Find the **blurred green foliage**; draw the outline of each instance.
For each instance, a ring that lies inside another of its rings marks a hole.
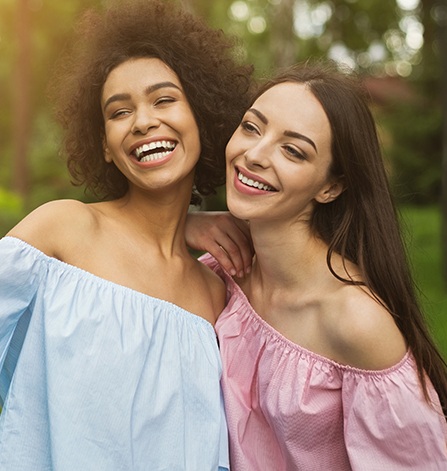
[[[403,206],[401,211],[408,252],[417,285],[420,291],[420,301],[432,332],[443,355],[447,359],[447,293],[444,287],[442,275],[440,225],[441,227],[441,215],[438,207],[432,206]]]
[[[397,198],[402,202],[417,204],[431,204],[438,201],[441,191],[442,141],[442,134],[441,130],[442,122],[441,110],[439,106],[433,107],[422,104],[412,104],[402,103],[387,110],[387,113],[382,113],[380,118],[392,138],[392,144],[386,147],[387,156],[392,165],[391,180]]]
[[[23,202],[21,198],[18,195],[6,190],[6,189],[0,187],[0,237],[4,235],[10,227],[21,219],[24,215]]]

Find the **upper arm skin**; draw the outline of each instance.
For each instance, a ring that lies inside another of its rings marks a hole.
[[[64,253],[66,253],[67,248],[72,246],[77,238],[78,234],[86,231],[91,226],[93,217],[91,212],[86,204],[73,200],[58,200],[44,204],[33,211],[28,215],[5,235],[10,236],[23,240],[44,253],[49,256],[64,260]]]

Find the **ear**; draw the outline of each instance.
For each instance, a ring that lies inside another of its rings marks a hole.
[[[316,195],[315,200],[320,203],[328,203],[333,201],[345,190],[345,186],[343,177],[339,177],[337,180],[329,182],[320,192]]]
[[[106,142],[106,138],[104,136],[103,138],[103,146],[104,158],[107,163],[112,163],[113,160],[109,149]]]

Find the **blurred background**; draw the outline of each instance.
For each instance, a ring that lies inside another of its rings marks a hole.
[[[354,68],[363,76],[370,94],[382,141],[390,180],[398,203],[410,258],[430,325],[441,349],[447,359],[447,127],[445,118],[447,107],[447,0],[198,0],[176,0],[185,8],[204,19],[207,23],[239,38],[241,57],[255,66],[257,78],[269,75],[278,68],[312,57],[328,57]],[[106,0],[0,0],[0,237],[28,212],[46,201],[59,198],[74,198],[89,201],[82,189],[72,186],[63,161],[58,153],[60,131],[53,121],[51,108],[47,95],[47,84],[61,51],[71,38],[76,19],[84,9],[106,4]],[[206,202],[206,209],[225,209],[224,188]]]

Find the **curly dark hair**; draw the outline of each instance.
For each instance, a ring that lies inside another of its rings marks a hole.
[[[100,102],[104,82],[112,69],[131,58],[150,57],[158,58],[168,65],[179,77],[199,128],[201,144],[201,154],[197,165],[191,203],[200,204],[201,196],[215,193],[215,188],[225,182],[225,146],[245,111],[250,100],[252,67],[241,63],[236,55],[237,43],[234,38],[229,38],[221,31],[210,28],[200,19],[182,10],[171,1],[151,0],[131,0],[118,2],[102,11],[89,9],[79,21],[73,45],[64,55],[53,79],[52,90],[56,103],[56,117],[65,131],[62,148],[74,184],[82,185],[100,199],[115,199],[123,196],[128,191],[128,181],[115,165],[106,163],[103,154],[104,122]]]

